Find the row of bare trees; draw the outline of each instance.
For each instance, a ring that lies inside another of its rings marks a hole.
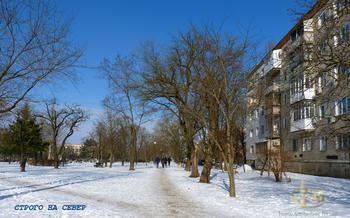
[[[191,177],[199,177],[197,155],[200,150],[205,155],[205,163],[200,178],[200,182],[208,183],[210,179],[210,171],[212,167],[213,154],[218,153],[218,160],[223,161],[228,173],[230,184],[230,196],[235,196],[234,169],[234,164],[238,162],[236,153],[243,153],[242,136],[244,111],[245,73],[245,63],[250,45],[246,40],[223,34],[215,28],[207,27],[201,28],[191,27],[188,31],[179,35],[164,52],[157,51],[154,46],[147,47],[144,57],[145,69],[142,73],[143,77],[143,86],[140,94],[147,100],[159,105],[165,109],[171,111],[178,118],[183,134],[187,155],[187,171],[191,163]]]
[[[166,47],[161,49],[152,43],[144,44],[137,55],[132,55],[125,57],[116,56],[115,60],[104,60],[101,65],[101,71],[109,83],[110,87],[110,94],[104,101],[105,108],[120,118],[127,128],[130,165],[130,170],[134,169],[135,157],[141,150],[143,154],[151,150],[160,152],[161,148],[156,148],[156,141],[163,142],[168,148],[169,152],[180,162],[185,162],[185,169],[191,172],[190,177],[200,177],[200,182],[209,183],[212,162],[223,162],[228,173],[230,184],[230,196],[235,196],[234,172],[235,164],[244,162],[244,156],[245,152],[243,127],[245,111],[245,93],[246,63],[250,46],[248,40],[225,34],[217,28],[208,26],[201,28],[191,26],[188,31],[178,34]],[[140,130],[145,122],[158,115],[170,114],[170,119],[165,119],[157,124],[152,139],[145,143],[140,138]],[[198,169],[198,161],[199,155],[206,160],[201,175]],[[139,148],[144,143],[144,148]],[[177,119],[177,124],[173,122]]]

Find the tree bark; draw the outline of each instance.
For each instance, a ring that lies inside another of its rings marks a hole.
[[[192,168],[190,177],[195,178],[199,177],[198,164],[197,153],[195,145],[193,143],[192,148],[191,156]]]
[[[200,182],[205,183],[210,183],[210,175],[212,166],[212,162],[211,151],[209,151],[210,148],[209,147],[207,153],[206,151],[205,157],[205,161],[202,172],[200,178]]]
[[[273,172],[275,177],[275,181],[277,182],[281,182],[281,177],[279,172]]]
[[[187,171],[191,171],[191,152],[189,148],[186,155],[186,157],[185,170]]]
[[[54,164],[54,168],[57,169],[59,168],[59,156],[57,148],[57,145],[54,145],[53,148]]]
[[[112,168],[113,161],[114,161],[113,155],[111,152],[110,157],[110,162],[109,167]]]
[[[137,138],[136,138],[137,136],[135,127],[131,127],[131,139],[132,141],[131,146],[132,146],[130,150],[130,163],[129,170],[135,170],[135,161],[136,151],[135,153],[136,149],[136,142]]]
[[[205,161],[200,179],[200,182],[205,183],[210,183],[210,176],[212,165],[212,157],[213,153],[212,153],[215,143],[214,143],[212,138],[212,134],[208,134],[208,140],[207,147],[205,153]],[[209,110],[209,131],[213,132],[214,133],[217,131],[218,127],[218,106],[215,102],[210,102],[208,106]]]
[[[27,158],[22,154],[21,156],[20,165],[21,170],[19,171],[24,172],[25,172],[25,170]]]
[[[229,163],[227,164],[228,166],[227,173],[228,171],[229,179],[230,186],[229,193],[230,197],[236,197],[235,186],[234,175],[235,171],[234,173],[233,162],[232,157],[229,157]]]

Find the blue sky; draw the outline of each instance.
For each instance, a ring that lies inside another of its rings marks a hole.
[[[112,58],[118,54],[127,55],[143,42],[151,40],[163,44],[167,42],[178,32],[186,29],[190,23],[195,24],[203,24],[207,23],[224,24],[224,30],[235,34],[242,32],[244,28],[249,28],[252,36],[261,43],[261,47],[265,47],[267,43],[272,40],[276,42],[291,28],[294,22],[292,17],[286,11],[293,6],[293,0],[163,0],[57,0],[57,4],[65,16],[74,17],[72,28],[72,39],[86,50],[81,63],[91,67],[97,67],[103,58]],[[77,72],[80,79],[74,87],[71,83],[59,84],[52,88],[49,93],[56,96],[61,103],[77,103],[91,112],[91,120],[83,125],[81,129],[70,139],[70,143],[82,143],[82,138],[87,135],[97,118],[98,114],[102,111],[101,102],[108,91],[106,82],[98,76],[98,72],[93,69],[78,68]]]

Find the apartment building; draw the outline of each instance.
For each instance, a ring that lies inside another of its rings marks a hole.
[[[280,81],[281,59],[281,49],[276,48],[269,52],[250,74],[249,80],[252,81],[248,94],[248,102],[249,114],[247,118],[246,133],[247,156],[247,160],[254,161],[258,167],[264,163],[264,154],[268,149],[279,148],[280,144]]]
[[[349,57],[350,39],[350,1],[344,0],[332,0],[328,1],[318,1],[312,9],[299,20],[296,24],[250,73],[249,78],[251,83],[248,94],[248,107],[250,112],[247,117],[246,134],[247,159],[254,162],[258,168],[263,166],[269,152],[279,150],[285,171],[289,171],[309,174],[350,178],[350,61]]]

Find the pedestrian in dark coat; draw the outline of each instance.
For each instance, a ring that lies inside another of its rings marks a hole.
[[[156,167],[159,168],[160,158],[157,156],[155,159]]]
[[[170,157],[167,158],[168,165],[169,167],[172,160]]]
[[[164,168],[166,164],[166,161],[164,157],[161,159],[162,168]]]

